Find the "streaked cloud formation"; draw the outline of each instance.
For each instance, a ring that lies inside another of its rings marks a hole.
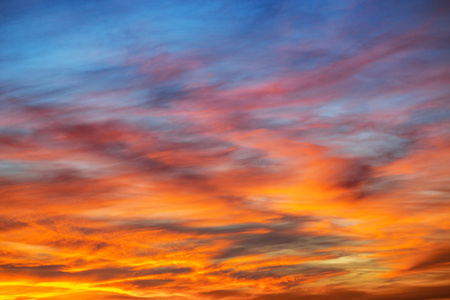
[[[449,299],[450,269],[449,217],[450,149],[449,3],[443,1],[5,1],[1,2],[0,96],[0,299],[138,299],[161,300],[225,299],[230,300],[349,299],[378,300]]]

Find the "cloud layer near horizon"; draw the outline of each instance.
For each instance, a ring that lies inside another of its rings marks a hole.
[[[450,269],[449,217],[450,147],[449,4],[445,1],[249,1],[4,1],[1,5],[0,94],[0,299],[138,299],[161,300],[225,299],[229,300],[314,299],[449,299]]]

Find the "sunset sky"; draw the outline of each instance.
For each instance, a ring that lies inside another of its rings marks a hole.
[[[450,1],[319,0],[303,1],[262,0],[68,1],[2,0],[0,10],[0,300],[406,300],[450,300]]]

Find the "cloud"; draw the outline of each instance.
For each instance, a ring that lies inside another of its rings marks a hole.
[[[28,224],[27,223],[16,220],[12,220],[8,218],[2,217],[0,217],[0,231],[8,231],[22,228],[28,226]]]
[[[448,262],[448,202],[449,128],[448,99],[449,73],[448,6],[441,1],[360,2],[328,1],[185,1],[86,3],[64,1],[50,6],[41,1],[26,4],[19,0],[2,5],[0,68],[0,121],[0,277],[13,297],[48,299],[225,299],[229,300],[296,299],[445,299]]]
[[[371,293],[357,290],[336,289],[332,289],[328,292],[324,293],[308,293],[296,292],[278,293],[266,294],[255,297],[251,299],[260,300],[282,299],[311,300],[333,299],[340,300],[348,299],[355,300],[359,299],[364,300],[379,300],[383,299],[390,300],[398,299],[403,300],[436,299],[445,299],[450,295],[445,286],[438,286],[420,287],[403,287],[398,290],[400,291],[392,292],[386,292],[382,291],[372,292]]]
[[[221,260],[235,257],[259,254],[271,255],[271,253],[278,251],[288,251],[292,253],[300,253],[304,251],[311,252],[316,250],[330,248],[337,245],[341,245],[347,243],[351,243],[351,240],[343,237],[328,235],[314,235],[309,233],[296,231],[292,230],[274,229],[266,233],[244,234],[233,236],[229,238],[232,242],[231,246],[218,253],[215,258]]]
[[[205,292],[200,293],[198,294],[202,297],[207,297],[213,299],[217,299],[238,298],[236,297],[245,298],[250,296],[252,295],[242,290],[234,289],[230,289],[228,290],[213,290]]]
[[[82,300],[86,299],[86,300],[94,298],[101,300],[105,299],[120,300],[147,300],[149,299],[158,300],[158,298],[142,297],[118,293],[108,292],[92,291],[87,292],[76,292],[70,293],[54,296],[47,297],[43,297],[40,299],[49,300],[67,300],[76,298]]]
[[[142,280],[137,280],[123,281],[114,283],[104,284],[100,284],[97,286],[102,287],[118,287],[120,288],[130,290],[128,289],[135,290],[148,290],[174,281],[174,279],[140,279]]]
[[[408,269],[408,271],[415,271],[428,270],[441,269],[446,267],[450,262],[450,249],[439,249],[424,259],[424,260],[420,261]]]
[[[302,264],[297,265],[288,265],[264,267],[244,271],[232,270],[227,270],[211,273],[208,275],[219,275],[233,278],[242,281],[258,281],[258,280],[270,278],[274,280],[280,279],[284,277],[290,277],[294,276],[296,278],[291,282],[283,283],[284,286],[294,286],[306,281],[311,281],[311,279],[319,279],[323,277],[340,275],[346,272],[344,269],[315,267],[314,265]]]
[[[47,265],[33,266],[13,265],[10,264],[6,265],[0,265],[3,274],[3,278],[25,278],[34,281],[71,281],[75,280],[83,282],[98,282],[116,279],[122,279],[152,275],[171,274],[180,274],[189,273],[193,270],[190,268],[163,267],[147,269],[137,269],[129,267],[110,267],[90,269],[81,271],[71,272],[68,270],[68,266],[62,265]],[[139,283],[134,284],[139,285]]]

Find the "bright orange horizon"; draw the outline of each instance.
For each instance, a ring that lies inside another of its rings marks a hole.
[[[450,111],[449,2],[441,1],[18,1],[1,2],[0,47],[1,84],[0,89],[0,300],[110,300],[198,300],[450,300]]]

